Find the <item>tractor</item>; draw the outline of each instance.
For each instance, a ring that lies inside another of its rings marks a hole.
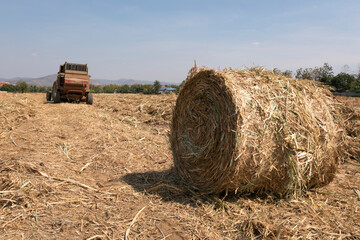
[[[74,102],[84,102],[91,105],[93,102],[93,96],[90,92],[90,75],[88,75],[88,69],[87,64],[83,64],[71,63],[65,62],[64,64],[60,65],[58,74],[56,80],[53,85],[52,91],[47,92],[46,97],[47,101],[53,100],[55,104],[63,101]]]

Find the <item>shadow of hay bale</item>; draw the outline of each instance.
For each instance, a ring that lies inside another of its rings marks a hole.
[[[175,201],[183,203],[189,200],[190,195],[183,188],[176,173],[174,168],[163,171],[151,171],[140,173],[130,173],[122,177],[121,179],[133,187],[136,191],[141,192],[146,192],[146,193],[160,196],[163,200],[168,201]]]
[[[193,206],[200,202],[204,204],[209,204],[214,205],[214,208],[223,208],[224,202],[235,203],[239,201],[239,199],[246,200],[259,200],[264,201],[270,204],[276,204],[279,199],[275,196],[267,194],[246,193],[238,194],[231,194],[227,195],[225,191],[219,194],[207,194],[197,191],[190,190],[178,175],[175,168],[172,168],[164,171],[151,171],[139,173],[130,173],[119,179],[124,181],[131,186],[138,192],[146,193],[150,195],[158,195],[163,201],[170,202],[176,202],[182,204],[189,204]]]
[[[266,219],[257,219],[258,204],[268,204],[275,207],[280,199],[268,195],[250,194],[225,195],[225,192],[217,195],[210,195],[199,192],[191,191],[187,188],[176,173],[176,169],[172,168],[164,171],[151,171],[139,173],[131,173],[127,174],[118,180],[124,181],[132,186],[134,190],[154,196],[160,197],[162,201],[177,203],[197,208],[201,205],[208,205],[216,211],[220,210],[226,212],[234,210],[234,207],[241,209],[242,217],[238,220],[234,226],[239,232],[237,239],[274,239],[280,235],[280,228],[276,225]],[[286,227],[282,227],[281,234],[289,231]]]

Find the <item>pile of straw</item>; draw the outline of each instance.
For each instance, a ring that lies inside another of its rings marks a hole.
[[[349,158],[360,162],[360,108],[356,108],[356,106],[359,106],[358,102],[354,100],[354,101],[348,100],[350,99],[344,100],[347,98],[340,98],[344,104],[341,109],[341,112],[345,119],[344,128],[346,133],[345,144],[345,153]]]
[[[342,152],[343,131],[340,126],[341,120],[331,93],[314,82],[308,81],[300,81],[284,77],[262,69],[216,71],[209,69],[197,69],[196,67],[191,70],[182,90],[179,95],[174,110],[170,137],[175,167],[179,174],[190,188],[206,193],[271,193],[281,197],[288,197],[300,194],[307,189],[328,184],[334,177]]]

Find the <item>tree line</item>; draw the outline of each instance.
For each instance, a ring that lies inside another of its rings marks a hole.
[[[110,84],[105,86],[95,85],[90,84],[90,91],[93,93],[136,93],[153,94],[158,93],[161,87],[160,81],[156,80],[153,85],[149,84],[144,84],[122,85]],[[4,85],[0,88],[0,91],[15,92],[22,92],[20,93],[29,92],[42,92],[51,91],[52,87],[37,86],[33,85],[28,86],[27,82],[22,81],[18,81],[15,85],[8,84]],[[180,86],[176,85],[170,85],[166,87],[171,87],[175,88],[175,92],[179,92]]]
[[[331,86],[332,90],[342,92],[360,92],[360,67],[358,73],[354,74],[348,73],[350,69],[348,65],[344,65],[341,72],[335,75],[332,67],[328,63],[324,63],[322,67],[306,68],[300,68],[296,70],[295,74],[289,70],[282,71],[276,68],[272,70],[274,73],[290,77],[294,77],[297,79],[307,79],[321,82],[327,85]]]
[[[51,91],[52,87],[50,87],[31,85],[29,86],[26,82],[22,81],[18,81],[15,85],[10,84],[6,84],[0,87],[0,91],[15,92],[25,93],[26,92],[42,92]]]
[[[283,71],[277,68],[273,68],[273,72],[277,74],[289,77],[294,77],[301,80],[304,79],[312,80],[321,82],[327,85],[331,86],[332,90],[342,92],[360,92],[360,66],[357,74],[349,74],[349,65],[344,65],[341,72],[335,75],[332,66],[325,62],[322,67],[306,68],[299,68],[294,73],[290,70]],[[144,84],[122,85],[111,84],[103,86],[90,84],[90,91],[94,93],[133,93],[154,94],[159,92],[161,85],[159,81],[155,80],[153,84]],[[53,87],[47,87],[31,85],[29,86],[25,81],[19,81],[14,85],[3,85],[0,89],[0,91],[15,92],[42,92],[51,91]],[[184,81],[179,85],[166,85],[166,87],[171,87],[175,89],[175,93],[178,93],[184,83]]]
[[[158,93],[161,87],[160,81],[156,80],[155,80],[153,84],[154,85],[148,84],[140,84],[126,85],[128,84],[123,85],[111,84],[103,86],[90,84],[90,91],[94,93],[134,93],[153,94]],[[180,89],[180,85],[166,85],[166,87],[170,87],[174,88],[176,93],[178,93]]]

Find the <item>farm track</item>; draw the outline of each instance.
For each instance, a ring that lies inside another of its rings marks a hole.
[[[176,95],[133,95],[129,94],[107,95],[94,95],[94,105],[62,103],[58,104],[46,103],[44,94],[0,94],[0,239],[122,239],[131,224],[128,234],[129,239],[249,239],[253,238],[264,239],[297,239],[301,237],[311,239],[360,239],[360,166],[355,162],[342,164],[334,181],[329,185],[310,192],[301,199],[289,201],[274,199],[269,196],[262,197],[248,196],[228,198],[224,201],[215,197],[198,196],[184,191],[172,168],[172,155],[168,140],[171,112],[176,100]]]

